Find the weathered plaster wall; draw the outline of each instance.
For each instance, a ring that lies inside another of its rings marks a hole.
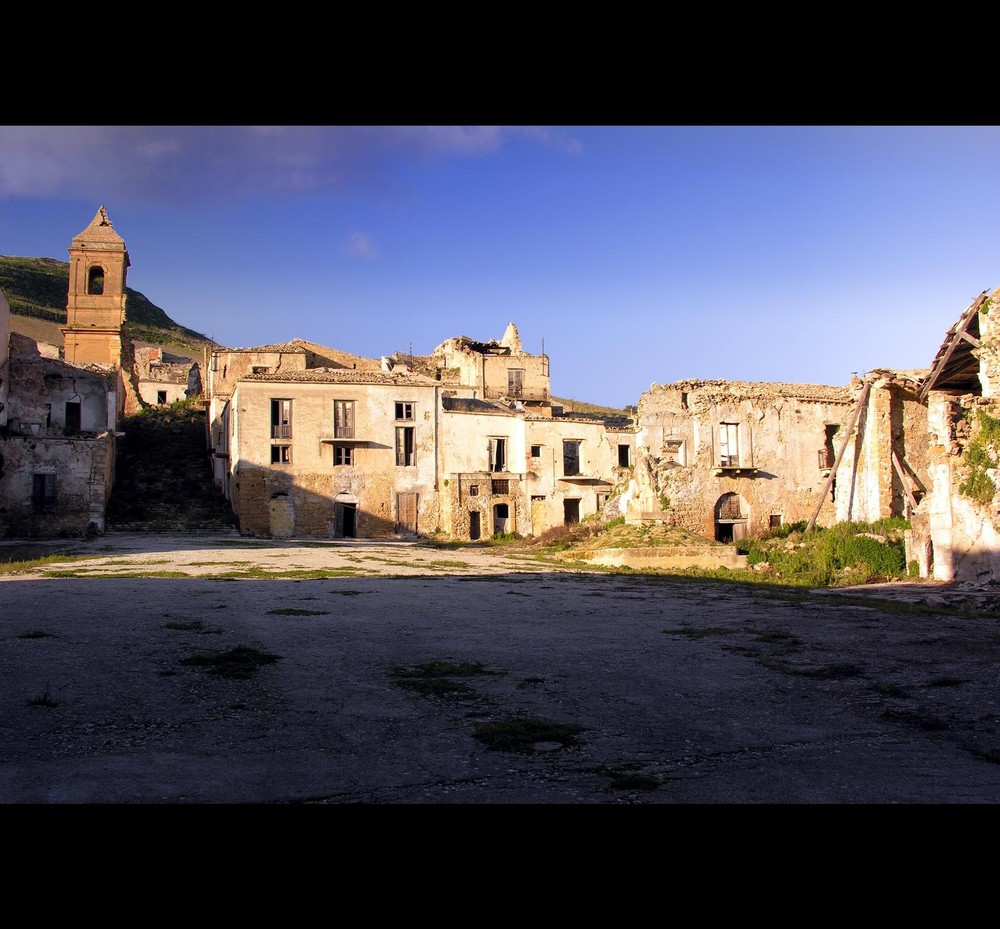
[[[786,523],[808,520],[819,501],[828,470],[821,467],[819,452],[826,448],[827,424],[843,429],[851,413],[851,389],[824,386],[712,381],[690,381],[669,385],[655,385],[641,396],[639,404],[634,509],[659,513],[666,521],[714,539],[716,532],[716,505],[725,494],[737,494],[742,498],[748,534],[760,534],[769,528],[772,516]],[[723,467],[721,424],[733,425],[726,433],[731,455],[738,459],[739,468]],[[817,522],[827,524],[834,520],[833,500],[826,499]]]
[[[112,435],[65,438],[38,438],[26,436],[7,436],[0,440],[0,535],[22,537],[55,537],[105,531],[104,516],[113,481],[115,443]],[[33,479],[35,474],[53,474],[55,478],[55,497],[51,512],[36,512],[32,502]]]

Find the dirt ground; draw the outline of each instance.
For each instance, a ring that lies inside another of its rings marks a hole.
[[[45,564],[25,574],[0,577],[0,802],[8,804],[745,804],[994,804],[1000,801],[1000,613],[992,591],[914,584],[835,592],[791,592],[669,577],[589,572],[549,565],[501,548],[444,549],[417,542],[269,542],[222,536],[181,538],[111,535],[75,545],[83,560]]]

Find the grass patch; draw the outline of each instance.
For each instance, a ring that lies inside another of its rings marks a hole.
[[[699,639],[718,636],[725,636],[733,634],[733,630],[722,627],[697,627],[683,626],[675,628],[663,630],[665,634],[672,635],[678,635],[693,639]]]
[[[503,672],[487,669],[479,662],[456,662],[437,660],[414,666],[396,666],[389,672],[398,685],[422,695],[449,698],[461,698],[475,695],[475,690],[468,684],[456,678],[484,675],[496,675]]]
[[[203,653],[193,655],[181,661],[181,665],[201,667],[205,668],[208,673],[232,679],[244,680],[253,678],[260,668],[280,660],[280,656],[260,651],[254,648],[240,646],[221,653],[209,654]]]
[[[557,723],[538,718],[526,719],[510,719],[479,725],[474,732],[475,738],[493,750],[524,754],[534,754],[536,744],[542,742],[554,742],[566,747],[580,744],[579,734],[585,730],[579,725]]]
[[[808,677],[816,679],[846,679],[860,676],[863,672],[862,668],[855,664],[847,662],[834,663],[816,667],[803,667],[776,660],[762,659],[761,664],[769,669],[796,676]]]
[[[328,615],[327,611],[296,608],[281,608],[267,611],[267,615],[294,616],[307,616]]]
[[[0,561],[0,574],[6,574],[13,575],[25,573],[47,564],[65,563],[92,559],[92,555],[65,555],[51,554],[28,559]]]
[[[945,723],[941,719],[930,714],[900,710],[888,709],[881,714],[884,719],[901,722],[915,727],[925,731],[940,731],[947,728]]]
[[[364,573],[351,568],[331,569],[299,569],[268,571],[261,568],[251,568],[241,571],[229,571],[211,575],[212,579],[231,580],[256,579],[265,580],[311,579],[322,579],[357,576]]]
[[[438,567],[449,568],[453,567],[460,568],[467,568],[470,566],[466,562],[454,560],[436,560],[425,563],[431,567]]]
[[[94,579],[135,578],[154,578],[185,579],[191,576],[185,572],[177,571],[124,572],[106,573],[93,573],[102,569],[92,569],[87,572],[69,570],[65,571],[44,571],[42,577],[53,578]]]
[[[16,638],[23,639],[38,639],[47,637],[51,634],[43,630],[31,630],[18,634]]]

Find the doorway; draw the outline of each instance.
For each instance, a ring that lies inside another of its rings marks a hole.
[[[471,541],[478,541],[481,537],[481,514],[477,511],[471,511],[469,515],[469,536]]]
[[[572,525],[580,522],[580,499],[564,499],[564,525]]]
[[[334,537],[345,538],[356,538],[358,526],[358,499],[353,493],[341,492],[334,497]]]
[[[501,533],[506,533],[508,530],[509,516],[509,505],[504,503],[494,505],[493,511],[494,519],[494,534]]]
[[[747,503],[737,492],[723,494],[717,501],[714,509],[715,535],[716,541],[727,543],[736,541],[746,538],[748,532],[749,510]]]

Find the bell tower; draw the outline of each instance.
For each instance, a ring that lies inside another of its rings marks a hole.
[[[123,347],[131,348],[126,319],[126,278],[130,260],[124,240],[115,232],[103,204],[87,228],[73,238],[69,251],[70,263],[66,325],[63,329],[65,360],[71,364],[89,364],[122,365]]]

